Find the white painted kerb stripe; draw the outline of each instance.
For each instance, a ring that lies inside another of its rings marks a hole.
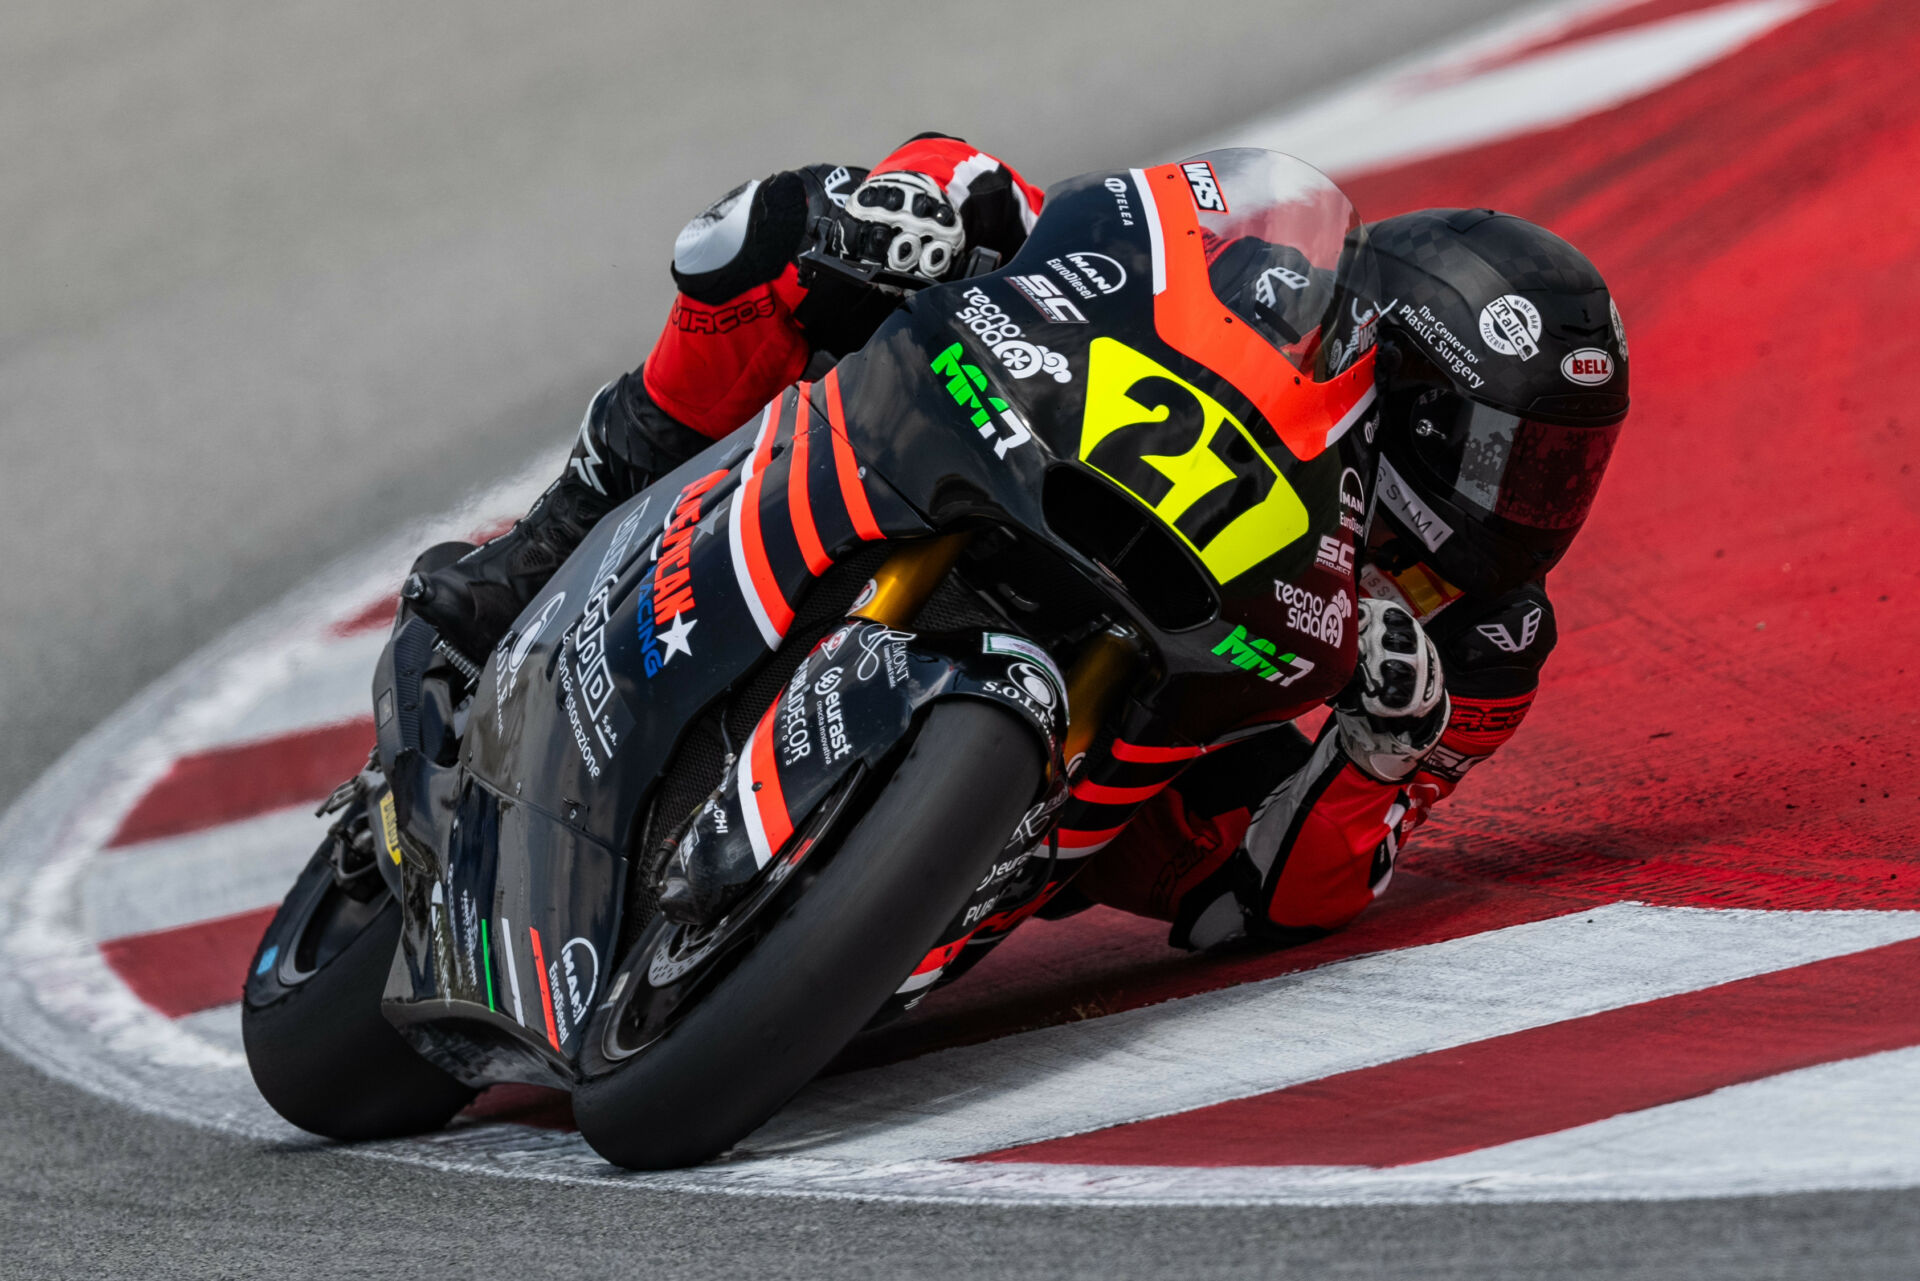
[[[81,881],[83,919],[91,937],[103,940],[187,925],[278,904],[325,835],[329,820],[314,817],[311,802],[254,818],[183,835],[105,851],[85,865]]]
[[[1305,109],[1238,129],[1208,146],[1258,146],[1299,156],[1336,177],[1370,171],[1570,123],[1650,93],[1720,59],[1824,2],[1819,0],[1745,0],[1654,21],[1560,45],[1478,73],[1472,59],[1454,55],[1371,78]]]
[[[1360,958],[1293,975],[936,1053],[904,1063],[815,1082],[739,1151],[873,1162],[958,1157],[1218,1103],[1348,1071],[1920,936],[1920,912],[1774,912],[1664,908],[1622,904],[1438,943]]]

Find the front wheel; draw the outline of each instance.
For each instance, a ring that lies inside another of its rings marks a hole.
[[[263,1097],[283,1118],[309,1132],[348,1141],[396,1137],[438,1129],[477,1093],[421,1057],[384,1018],[379,1006],[400,935],[400,909],[368,858],[365,812],[327,838],[302,872],[261,941],[248,974],[242,1010],[243,1039],[250,1071]]]
[[[928,713],[907,756],[820,871],[794,895],[749,953],[665,1033],[604,1075],[576,1088],[573,1111],[584,1139],[607,1160],[629,1169],[687,1167],[719,1154],[760,1126],[834,1057],[899,987],[960,911],[1039,790],[1046,760],[1032,730],[1008,712],[982,701],[937,702]]]

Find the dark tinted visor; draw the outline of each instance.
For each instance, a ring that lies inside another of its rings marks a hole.
[[[1557,531],[1577,530],[1587,516],[1619,433],[1619,424],[1601,427],[1557,426],[1525,418],[1454,396],[1446,396],[1414,410],[1411,449],[1439,482],[1450,484],[1458,502],[1469,510],[1535,529]]]

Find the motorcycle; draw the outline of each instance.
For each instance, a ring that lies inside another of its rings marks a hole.
[[[1137,808],[1211,747],[1292,720],[1340,690],[1355,663],[1352,628],[1290,629],[1280,594],[1353,607],[1353,543],[1373,422],[1373,282],[1363,226],[1339,188],[1303,161],[1239,148],[1162,166],[1083,176],[1055,188],[1024,249],[1002,269],[912,293],[865,347],[605,517],[478,667],[402,606],[372,682],[378,744],[366,769],[328,802],[337,819],[262,939],[244,988],[245,1051],[262,1095],[295,1126],[344,1140],[437,1129],[490,1083],[525,1082],[570,1090],[581,1135],[610,1162],[635,1169],[686,1166],[718,1155],[757,1128],[868,1026],[916,1003],[1055,896]]]

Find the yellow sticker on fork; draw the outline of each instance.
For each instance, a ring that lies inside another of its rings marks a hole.
[[[398,866],[402,861],[402,854],[398,836],[397,815],[392,793],[390,789],[382,793],[378,806],[382,833],[386,850],[393,863]]]
[[[1135,497],[1192,549],[1216,580],[1224,585],[1306,535],[1311,521],[1295,489],[1245,427],[1220,402],[1147,356],[1114,339],[1100,336],[1091,343],[1079,458]]]

